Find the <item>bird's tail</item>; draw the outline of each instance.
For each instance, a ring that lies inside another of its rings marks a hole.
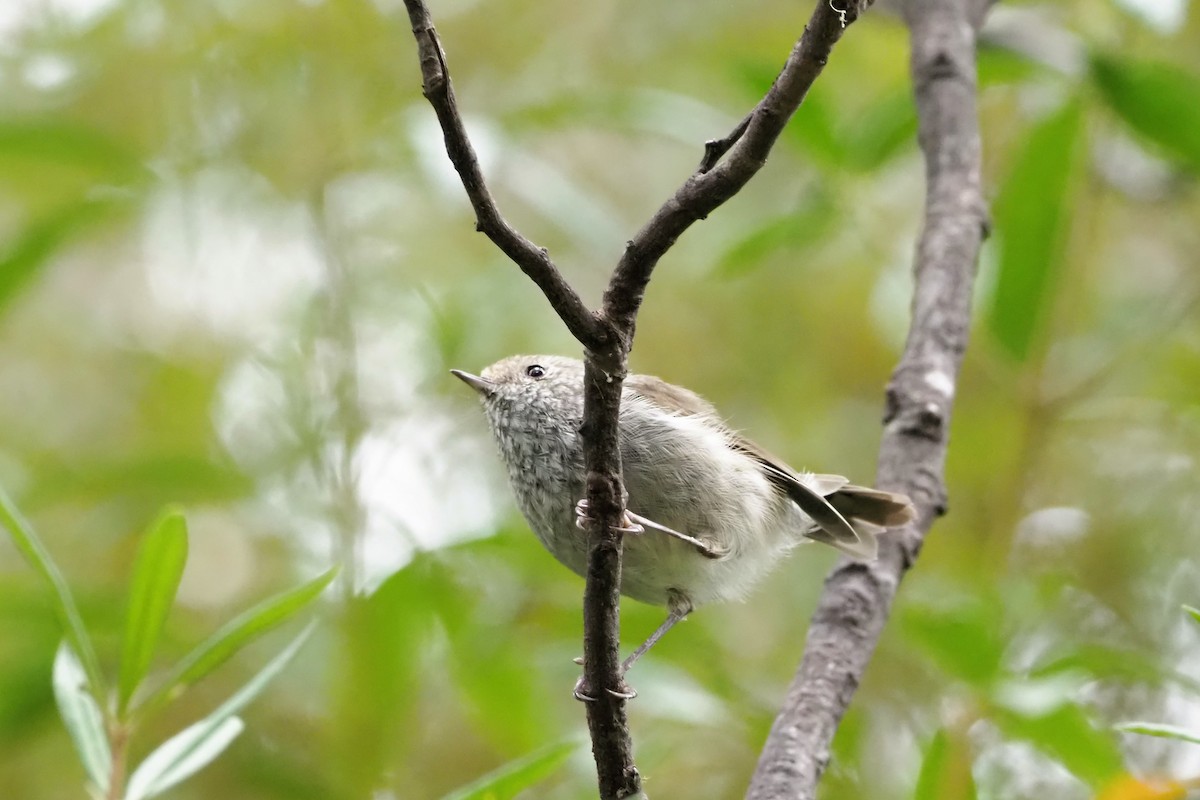
[[[813,479],[820,494],[850,525],[858,536],[856,541],[849,541],[844,537],[836,537],[822,527],[810,532],[808,537],[830,545],[855,558],[872,560],[877,554],[877,536],[890,528],[902,526],[916,520],[916,510],[907,495],[849,484],[843,477],[831,475],[813,475]]]

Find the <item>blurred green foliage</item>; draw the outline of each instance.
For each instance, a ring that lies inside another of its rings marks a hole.
[[[190,652],[166,676],[155,676],[156,688],[151,692],[143,691],[165,623],[176,597],[188,554],[188,532],[184,517],[175,509],[168,509],[142,538],[131,576],[122,647],[115,690],[100,668],[96,648],[85,626],[73,594],[39,535],[0,489],[0,525],[32,568],[45,579],[64,633],[53,666],[54,695],[64,727],[70,735],[87,776],[88,795],[111,800],[146,800],[164,793],[211,762],[244,730],[244,723],[237,715],[291,660],[312,632],[312,623],[253,678],[211,712],[156,747],[136,768],[128,760],[129,746],[150,718],[254,639],[282,623],[316,599],[336,576],[336,567],[301,586],[263,602],[231,621]]]
[[[186,506],[191,539],[175,607],[150,668],[173,663],[236,610],[342,561],[342,591],[307,648],[245,715],[248,729],[219,760],[170,793],[177,798],[432,798],[541,778],[523,797],[588,797],[594,778],[582,735],[582,711],[570,697],[580,645],[580,581],[544,553],[514,512],[477,407],[445,369],[476,369],[509,353],[578,350],[531,283],[478,234],[424,99],[404,8],[391,0],[25,0],[0,10],[0,479],[42,532],[76,598],[106,675],[122,659],[126,589],[144,522],[168,502]],[[950,514],[936,526],[835,743],[824,798],[1165,798],[1196,775],[1192,744],[1113,731],[1130,718],[1195,731],[1199,649],[1178,604],[1197,605],[1200,477],[1200,197],[1196,186],[1200,23],[1186,1],[1072,0],[998,5],[982,44],[980,109],[994,229],[979,266],[978,323],[958,388],[949,461]],[[923,189],[903,25],[879,7],[851,29],[763,171],[739,196],[681,239],[654,277],[640,322],[633,367],[700,390],[751,436],[798,466],[870,479],[883,385],[903,343]],[[626,239],[694,167],[705,139],[725,134],[760,95],[801,29],[807,7],[695,2],[433,6],[468,125],[505,215],[549,252],[593,303]],[[807,618],[834,555],[805,547],[741,605],[700,609],[635,669],[632,723],[639,764],[651,796],[740,797],[800,652]],[[61,633],[40,577],[0,542],[0,797],[81,797],[86,776],[56,715],[49,677]],[[132,760],[221,703],[282,645],[268,636],[154,718]],[[661,609],[624,605],[626,639],[635,644],[661,621]]]

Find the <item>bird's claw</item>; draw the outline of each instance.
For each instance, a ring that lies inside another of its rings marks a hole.
[[[582,530],[586,530],[591,520],[588,501],[585,497],[575,505],[575,526]],[[613,526],[612,530],[628,534],[638,535],[645,532],[645,528],[630,519],[630,515],[626,512],[623,517],[621,526]]]
[[[598,698],[585,693],[583,687],[585,685],[582,677],[573,690],[572,694],[575,699],[581,702],[597,702]]]
[[[572,693],[575,699],[582,702],[597,702],[599,698],[588,693],[591,691],[584,676],[581,676],[576,683]],[[606,693],[616,699],[628,701],[636,698],[638,695],[637,691],[626,685],[622,680],[622,685],[617,689],[605,689]]]

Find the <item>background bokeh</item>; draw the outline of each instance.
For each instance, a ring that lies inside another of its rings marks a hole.
[[[246,715],[248,729],[226,754],[170,796],[181,798],[434,798],[548,744],[580,741],[574,757],[523,797],[585,798],[594,786],[581,709],[570,697],[580,645],[580,580],[544,554],[514,509],[475,399],[446,369],[477,369],[511,352],[578,352],[535,287],[478,233],[420,88],[414,47],[399,0],[8,0],[0,6],[0,482],[34,522],[75,590],[107,665],[116,661],[130,565],[139,536],[165,503],[182,503],[192,529],[191,558],[167,633],[163,667],[242,608],[341,561],[343,576],[322,603],[319,634]],[[1200,727],[1200,631],[1179,609],[1200,602],[1200,189],[1200,21],[1186,0],[1069,0],[997,6],[980,53],[980,109],[994,229],[981,257],[973,338],[958,388],[948,467],[950,514],[935,526],[840,734],[822,792],[825,798],[1148,798],[1128,776],[1188,779],[1200,774],[1200,747],[1113,732],[1113,723],[1136,718]],[[684,236],[653,276],[631,364],[701,392],[752,437],[798,466],[871,480],[885,382],[903,344],[923,189],[903,25],[884,4],[849,31],[763,171],[739,196]],[[481,3],[447,0],[433,6],[469,129],[506,217],[549,252],[592,304],[628,237],[695,166],[705,139],[725,134],[764,91],[808,16],[808,6],[776,3]],[[653,797],[740,797],[801,651],[807,619],[834,554],[801,549],[743,604],[700,609],[630,675],[641,695],[630,708],[638,762]],[[60,635],[44,585],[0,536],[0,798],[81,798],[85,776],[55,711],[48,671]],[[133,741],[133,760],[217,705],[288,639],[282,631],[223,667]],[[626,602],[622,630],[633,645],[660,622],[662,610]],[[917,775],[940,758],[937,786]]]

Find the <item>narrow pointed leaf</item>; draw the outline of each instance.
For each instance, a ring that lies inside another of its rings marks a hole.
[[[1137,133],[1161,147],[1167,154],[1188,164],[1194,169],[1200,167],[1200,76],[1168,63],[1133,60],[1115,55],[1095,55],[1091,64],[1092,79],[1106,103]]]
[[[971,757],[965,742],[953,740],[945,729],[939,729],[926,749],[913,798],[915,800],[974,800],[977,794],[971,770]]]
[[[1070,201],[1073,178],[1077,174],[1084,132],[1081,102],[1072,101],[1033,129],[1000,191],[995,204],[995,227],[1000,243],[999,274],[986,321],[997,342],[1015,359],[1022,362],[1029,357],[1051,306],[1071,218]]]
[[[508,763],[444,797],[443,800],[508,800],[546,778],[562,765],[579,747],[578,743],[567,741],[550,745]]]
[[[87,678],[80,663],[68,642],[64,641],[60,645],[54,662],[52,678],[54,693],[60,714],[78,752],[87,775],[102,794],[107,793],[111,766],[111,755],[102,714],[98,705],[87,689]]]
[[[1183,609],[1196,623],[1200,624],[1200,609],[1184,604]]]
[[[68,641],[79,660],[94,696],[104,696],[104,686],[94,648],[85,628],[72,594],[62,574],[32,527],[23,517],[6,493],[0,487],[0,524],[7,528],[17,548],[36,571],[40,573],[51,586],[55,600],[55,609]]]
[[[848,125],[839,137],[846,150],[847,166],[864,172],[877,169],[894,156],[915,144],[917,124],[916,111],[910,90],[906,87],[897,87],[883,94]]]
[[[122,202],[111,198],[85,198],[70,203],[35,221],[0,246],[0,311],[51,261],[60,250],[89,228],[113,215]]]
[[[94,128],[52,119],[30,121],[17,119],[0,122],[0,157],[8,166],[14,163],[51,164],[56,167],[69,166],[104,176],[111,181],[139,180],[149,175],[142,162],[142,155],[128,148],[125,142],[114,139]]]
[[[1128,722],[1114,726],[1119,731],[1139,734],[1200,744],[1200,731],[1190,730],[1171,725],[1145,722]]]
[[[137,769],[130,780],[124,800],[144,800],[155,796],[178,784],[213,761],[244,729],[244,724],[239,717],[230,717],[215,726],[211,726],[202,721],[187,728],[167,741],[148,756]]]
[[[913,800],[938,800],[941,777],[945,769],[948,747],[945,729],[939,729],[927,747],[925,752],[914,793]]]
[[[177,695],[206,676],[248,643],[291,618],[319,596],[338,573],[338,567],[334,567],[312,580],[295,588],[271,597],[243,613],[225,625],[181,660],[164,680],[160,687],[141,707],[147,713],[156,709],[172,697]]]
[[[308,624],[292,641],[249,681],[206,719],[219,720],[234,715],[256,697],[288,664],[311,635],[316,626],[316,621]]]
[[[242,724],[234,715],[261,692],[269,682],[279,674],[295,655],[310,635],[316,622],[310,624],[242,688],[208,716],[178,734],[148,756],[135,772],[131,779],[125,800],[142,800],[153,796],[180,782],[214,759],[242,731]]]
[[[1123,766],[1122,753],[1111,730],[1097,729],[1086,712],[1078,706],[1065,706],[1046,714],[1026,715],[999,708],[992,715],[993,720],[1002,733],[1009,737],[1026,741],[1047,755],[1057,760],[1064,767],[1094,787],[1102,786],[1120,774]]]
[[[163,514],[142,542],[135,566],[130,593],[120,668],[118,708],[123,713],[136,689],[147,673],[165,621],[173,604],[187,558],[188,537],[185,519],[178,511],[170,510]]]

